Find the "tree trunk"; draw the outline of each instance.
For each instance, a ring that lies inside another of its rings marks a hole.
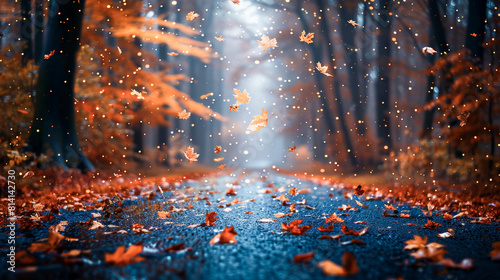
[[[72,0],[65,4],[60,4],[56,1],[50,1],[50,13],[47,34],[47,39],[44,44],[43,53],[56,52],[51,58],[41,60],[39,68],[39,76],[36,84],[35,109],[33,122],[29,140],[32,150],[37,154],[43,154],[52,153],[53,163],[64,168],[71,167],[77,167],[83,170],[94,170],[93,166],[85,156],[79,144],[75,121],[74,96],[75,73],[77,52],[80,46],[80,37],[85,0]]]
[[[342,99],[338,74],[336,68],[332,67],[331,71],[332,71],[334,81],[333,84],[333,94],[336,107],[337,111],[337,115],[340,122],[340,126],[344,140],[345,147],[347,152],[347,157],[349,164],[353,167],[357,167],[357,162],[355,150],[353,146],[351,138],[348,127],[346,122],[344,108],[343,109]],[[330,28],[327,22],[327,18],[326,14],[320,19],[320,23],[322,31],[325,35],[325,43],[327,46],[328,53],[330,53],[330,59],[335,63],[335,51],[333,47],[333,43],[330,37]],[[323,0],[316,0],[319,9],[324,13],[326,13],[325,1]],[[333,122],[333,116],[328,109],[328,111],[325,111],[325,115],[327,115],[327,119],[331,119]],[[330,107],[328,105],[326,95],[325,97],[325,104],[324,108]]]
[[[163,155],[167,155],[167,158],[163,158],[159,159],[159,163],[167,167],[170,167],[168,156],[167,152],[169,147],[169,139],[168,128],[166,125],[160,124],[158,127],[158,137],[157,141],[158,141],[159,150]],[[167,62],[168,58],[167,54],[168,50],[167,44],[159,44],[158,49],[158,57],[161,63],[158,70],[161,71],[165,70],[162,64]],[[165,3],[159,6],[158,11],[159,16],[165,16],[169,8],[168,3]],[[168,32],[166,27],[163,26],[159,28],[163,32]],[[165,120],[168,116],[164,116]]]
[[[487,0],[469,0],[468,18],[467,25],[466,40],[465,44],[466,48],[470,50],[470,54],[471,58],[476,59],[481,63],[483,59],[483,44],[485,36],[486,14],[487,4]]]
[[[21,21],[20,23],[21,41],[23,44],[22,60],[22,64],[25,65],[33,58],[32,36],[32,32],[33,28],[31,18],[31,0],[21,0]]]
[[[354,107],[353,111],[355,120],[356,133],[361,136],[365,135],[366,131],[365,117],[366,107],[366,95],[360,92],[360,86],[358,66],[358,52],[355,51],[356,48],[355,43],[356,28],[347,22],[350,20],[356,20],[357,13],[358,1],[347,0],[343,0],[339,3],[341,4],[340,17],[342,23],[341,26],[341,37],[345,48],[347,71],[349,79],[349,89],[351,94]]]
[[[35,5],[34,28],[34,58],[36,63],[39,63],[40,61],[43,57],[43,31],[45,26],[44,25],[44,15],[43,8],[44,4],[43,0],[35,0]]]
[[[379,6],[380,8],[378,21],[379,33],[377,45],[378,63],[378,78],[375,82],[376,95],[377,99],[376,107],[377,137],[380,139],[385,151],[384,154],[387,154],[392,148],[390,113],[390,86],[391,42],[391,17],[390,13],[392,0],[379,0]]]

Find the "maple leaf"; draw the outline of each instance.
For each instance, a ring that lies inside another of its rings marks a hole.
[[[230,105],[229,108],[229,112],[238,112],[239,106],[240,105],[235,104],[234,105]]]
[[[198,14],[193,11],[189,12],[186,16],[186,20],[191,21],[192,21],[199,17],[199,14]]]
[[[303,31],[302,32],[300,38],[300,42],[304,42],[308,44],[309,44],[313,43],[312,38],[314,38],[314,33],[308,33],[306,36],[305,32],[306,34],[305,30]]]
[[[309,262],[314,258],[315,254],[315,252],[308,252],[310,253],[299,254],[293,257],[293,262],[297,263],[298,262]]]
[[[272,48],[277,47],[277,42],[276,38],[271,39],[267,36],[262,34],[261,41],[257,40],[257,43],[258,41],[260,47],[264,47],[263,51],[265,51],[269,48]]]
[[[331,276],[341,276],[345,277],[353,275],[359,272],[359,269],[356,262],[355,258],[353,254],[349,252],[344,252],[342,256],[342,267],[336,264],[329,260],[326,260],[318,263],[317,266],[320,267],[325,274]]]
[[[202,95],[201,94],[200,99],[206,99],[210,96],[213,96],[213,93],[208,93],[206,94]]]
[[[303,235],[304,233],[312,228],[312,225],[302,226],[301,227],[299,226],[302,222],[304,220],[300,219],[298,219],[291,222],[287,225],[286,223],[281,223],[282,228],[281,231],[288,231],[294,235]]]
[[[178,113],[178,118],[181,119],[188,119],[191,115],[191,113],[186,111],[187,110],[184,110]]]
[[[138,256],[143,250],[143,245],[131,245],[125,252],[125,246],[118,247],[114,253],[105,253],[105,262],[110,263],[116,265],[125,265],[138,262],[145,260],[145,258]]]
[[[215,212],[210,212],[206,214],[205,219],[205,226],[215,226],[215,221],[219,219],[214,217],[218,214]]]
[[[434,54],[438,52],[431,47],[425,47],[423,48],[422,49],[422,53],[426,54],[424,53]]]
[[[295,144],[293,147],[288,147],[288,151],[291,152],[295,150],[296,148]]]
[[[352,235],[361,236],[367,233],[368,227],[366,227],[359,231],[352,230],[348,228],[343,223],[341,226],[341,232],[345,234],[346,235]]]
[[[261,115],[253,116],[254,119],[251,121],[247,129],[248,130],[252,133],[256,132],[265,127],[266,125],[267,127],[268,119],[268,114],[262,107],[262,113]]]
[[[407,245],[403,248],[406,250],[411,250],[418,249],[410,255],[417,259],[429,259],[434,261],[438,261],[442,259],[446,251],[442,249],[445,246],[435,242],[427,244],[427,237],[423,238],[417,235],[414,235],[414,239],[405,241]]]
[[[233,95],[237,101],[236,105],[240,105],[242,104],[249,103],[251,97],[248,96],[248,93],[245,88],[243,94],[240,90],[236,89],[233,89],[235,95]]]
[[[45,54],[44,57],[44,59],[48,59],[52,57],[55,53],[55,50],[51,50],[49,54]]]
[[[200,156],[198,155],[200,154],[194,153],[194,148],[188,146],[184,154],[185,156],[189,161],[190,162],[199,161],[196,159]]]
[[[325,221],[327,223],[341,223],[345,221],[342,218],[338,217],[336,213],[333,213],[333,214],[326,218]]]
[[[357,26],[361,27],[363,26],[359,24],[352,20],[350,20],[349,19],[348,24],[350,24],[355,27]]]
[[[495,261],[500,261],[500,242],[494,242],[496,243],[492,243],[493,249],[489,254],[492,260]]]
[[[424,228],[431,229],[436,229],[436,228],[441,226],[442,225],[436,222],[434,222],[430,220],[428,220],[428,222],[424,225],[423,226]]]
[[[220,42],[224,42],[224,38],[223,40],[222,36],[216,36],[215,39]]]
[[[210,242],[210,245],[219,244],[224,244],[235,243],[237,242],[235,238],[236,234],[238,233],[234,230],[234,226],[230,226],[232,227],[225,227],[223,231],[220,233],[214,236]]]
[[[28,251],[32,252],[39,251],[49,251],[55,249],[57,246],[65,237],[58,232],[57,231],[49,230],[48,233],[48,237],[46,242],[42,243],[33,243],[28,249]]]
[[[328,66],[322,66],[320,62],[317,62],[317,64],[316,69],[321,73],[327,76],[332,77],[334,76],[326,72],[328,70]]]
[[[221,164],[223,165],[219,165],[217,168],[220,170],[224,169],[226,166],[226,164]]]

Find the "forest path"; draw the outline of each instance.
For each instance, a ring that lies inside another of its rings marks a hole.
[[[112,198],[114,204],[102,211],[97,210],[77,212],[64,211],[45,227],[24,231],[19,239],[18,248],[27,248],[30,244],[47,236],[47,227],[63,221],[69,221],[63,235],[80,239],[73,242],[63,240],[54,253],[37,256],[37,268],[19,268],[15,275],[3,269],[0,275],[3,280],[6,275],[18,279],[329,279],[316,264],[327,259],[340,265],[343,251],[353,252],[360,270],[352,279],[384,279],[400,277],[407,279],[494,279],[500,277],[500,264],[492,262],[489,257],[492,242],[500,241],[499,223],[488,225],[476,223],[465,226],[462,220],[444,220],[441,215],[430,218],[443,225],[437,229],[426,229],[422,227],[428,220],[418,208],[393,204],[400,213],[410,214],[409,218],[383,217],[384,202],[377,200],[361,200],[368,208],[359,207],[354,200],[344,197],[345,190],[338,187],[316,184],[274,172],[247,171],[237,178],[239,184],[231,185],[235,180],[234,176],[209,176],[184,182],[171,191],[164,190],[165,200],[158,191],[153,198],[123,199],[123,205]],[[406,240],[413,239],[413,235],[428,236],[430,241],[446,245],[447,257],[459,262],[465,258],[473,258],[476,268],[470,271],[447,269],[442,266],[430,264],[416,267],[407,251],[403,250]],[[105,253],[114,252],[118,246],[139,244],[146,246],[142,254],[144,261],[124,266],[114,266],[105,262]],[[327,226],[325,218],[336,212],[349,229],[358,230],[368,227],[367,233],[362,236],[343,235],[337,240],[319,239],[320,235],[341,235],[341,223],[334,223],[332,232],[320,232],[318,226]],[[235,226],[237,244],[209,245],[210,240],[226,226]],[[288,223],[296,219],[303,219],[302,225],[313,225],[310,230],[299,236],[281,232],[281,222]],[[283,206],[281,201],[273,198],[274,193],[278,197],[283,193],[292,203],[307,202],[302,205],[296,204],[297,213],[277,219],[275,213],[290,213],[289,206]],[[59,254],[72,249],[91,251],[78,257],[73,264],[65,264]],[[102,217],[94,218],[106,227],[89,231],[89,225],[80,223],[90,220],[91,213],[99,213]],[[295,263],[291,260],[295,255],[315,251],[314,259],[308,263]],[[203,223],[207,212],[217,212],[215,226],[187,227]],[[168,210],[171,205],[183,211],[172,210],[170,218],[158,219],[157,210]],[[130,226],[137,223],[143,224],[150,233],[134,234]],[[444,232],[451,227],[455,232],[455,237],[445,239],[437,237],[437,233]],[[186,249],[165,253],[165,248],[184,242]],[[367,245],[341,245],[354,238],[364,241]],[[337,209],[343,205],[358,207],[358,211],[344,211]],[[304,192],[292,197],[287,191],[294,187]],[[126,234],[104,234],[116,230],[127,230]],[[257,221],[266,218],[276,219],[276,222],[262,223]],[[228,196],[225,191],[234,188],[236,196]],[[116,215],[105,214],[115,212],[118,207],[124,211]],[[236,198],[242,203],[226,206]],[[367,224],[354,224],[362,220]],[[192,198],[186,203],[185,198]],[[187,208],[191,203],[194,208]]]

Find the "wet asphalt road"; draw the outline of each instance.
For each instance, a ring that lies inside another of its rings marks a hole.
[[[369,207],[358,211],[339,211],[337,207],[347,204],[357,207],[355,201],[344,198],[343,192],[326,185],[317,185],[279,174],[253,171],[240,180],[238,185],[229,185],[235,180],[235,176],[209,177],[194,181],[184,182],[179,189],[191,189],[187,196],[207,197],[213,205],[208,205],[206,200],[192,201],[193,208],[171,214],[171,218],[160,220],[155,212],[159,209],[167,210],[173,204],[176,208],[187,207],[188,203],[170,203],[178,198],[177,193],[165,192],[170,200],[165,200],[159,194],[153,199],[124,200],[123,213],[116,217],[103,216],[97,219],[107,227],[89,231],[87,226],[79,223],[90,220],[91,212],[104,213],[96,210],[80,212],[64,211],[44,227],[22,232],[17,244],[19,249],[27,248],[33,242],[47,236],[47,227],[63,221],[69,221],[63,235],[80,239],[76,242],[62,241],[58,250],[66,252],[73,249],[92,251],[82,256],[79,263],[65,265],[58,253],[36,254],[37,264],[35,269],[17,267],[17,273],[8,272],[5,260],[6,250],[1,251],[2,264],[0,274],[1,279],[267,279],[330,279],[335,277],[327,276],[316,266],[317,262],[328,259],[340,265],[342,252],[351,251],[355,256],[361,272],[348,279],[386,279],[400,277],[407,279],[500,279],[500,263],[490,261],[491,243],[500,241],[499,222],[489,225],[468,223],[462,220],[444,220],[440,215],[432,218],[444,226],[437,229],[425,229],[420,227],[428,221],[419,209],[406,206],[397,207],[400,213],[409,213],[411,218],[383,217],[383,201],[361,201]],[[429,236],[429,242],[437,242],[446,245],[447,257],[457,262],[465,258],[473,258],[476,268],[468,272],[432,264],[416,266],[414,261],[403,248],[406,241],[416,235]],[[103,261],[105,253],[114,252],[118,246],[140,243],[149,248],[140,255],[146,257],[146,261],[123,266],[113,266]],[[272,223],[258,223],[259,218],[273,218],[277,212],[290,213],[289,208],[271,196],[276,192],[269,194],[262,193],[272,181],[276,188],[283,187],[291,202],[306,200],[311,209],[306,209],[304,205],[296,205],[298,212]],[[345,220],[344,224],[351,229],[359,230],[368,225],[368,233],[363,236],[343,236],[338,240],[320,240],[319,236],[340,234],[340,224],[334,224],[333,232],[320,232],[317,226],[327,226],[324,218],[335,212]],[[208,243],[216,233],[220,233],[225,226],[235,226],[237,244],[216,245],[212,246]],[[282,222],[288,223],[298,218],[303,219],[303,225],[314,225],[302,237],[280,232]],[[216,226],[188,228],[187,225],[204,223],[205,212],[218,212]],[[317,253],[310,263],[292,263],[293,256],[311,251]],[[155,249],[181,243],[192,249],[169,253]],[[136,223],[144,224],[146,228],[154,228],[150,233],[134,234],[129,227]],[[313,192],[289,196],[286,191],[293,187],[304,189],[308,188]],[[444,239],[435,235],[449,228],[455,229],[455,237]],[[343,245],[339,243],[355,238],[365,241],[366,245]],[[2,228],[0,248],[6,249],[6,231]],[[128,234],[107,235],[103,232],[126,229]],[[237,196],[228,196],[223,192],[232,187],[236,188]],[[242,201],[256,199],[226,207],[235,197]],[[225,208],[219,208],[217,200],[226,197]],[[261,175],[267,175],[266,181],[259,180]],[[362,220],[366,225],[353,223]],[[409,222],[420,226],[407,226]],[[223,191],[219,193],[208,194],[214,191]],[[116,224],[116,229],[107,226]],[[254,214],[245,214],[249,210]]]

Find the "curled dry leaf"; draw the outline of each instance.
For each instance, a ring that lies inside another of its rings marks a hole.
[[[218,158],[214,158],[213,161],[215,162],[219,162],[225,159],[223,158],[225,157],[222,157]]]
[[[238,112],[239,106],[240,105],[235,104],[234,105],[230,105],[229,108],[229,112]]]
[[[200,154],[194,153],[194,148],[188,146],[184,154],[185,156],[189,161],[190,162],[199,161],[196,159],[200,156],[198,155]]]
[[[29,171],[25,173],[22,178],[29,178],[34,176],[36,174],[32,171]]]
[[[168,52],[167,55],[171,56],[175,56],[173,57],[180,55],[178,53],[174,52]]]
[[[341,232],[346,235],[352,235],[361,236],[367,233],[368,227],[366,227],[359,231],[352,230],[348,228],[348,227],[343,224],[341,226]]]
[[[44,54],[44,59],[49,59],[55,54],[55,50],[51,50],[49,54]]]
[[[336,213],[333,213],[333,214],[325,219],[325,222],[328,223],[341,223],[345,221],[342,218],[338,217]]]
[[[295,188],[291,188],[288,192],[291,196],[295,196],[297,193],[297,187],[293,187]]]
[[[250,123],[247,129],[249,131],[252,133],[254,133],[267,126],[268,122],[268,114],[262,107],[261,114],[262,115],[259,115],[253,116],[253,120]]]
[[[358,197],[359,196],[363,195],[364,191],[363,189],[362,191],[362,186],[360,185],[359,184],[355,190],[354,188],[354,195],[355,193]]]
[[[225,227],[223,231],[220,233],[214,236],[210,242],[210,245],[219,244],[224,244],[235,243],[237,242],[235,238],[237,234],[237,232],[235,231],[233,226],[229,227]]]
[[[221,164],[223,165],[219,165],[218,168],[219,169],[221,170],[225,168],[226,166],[226,164]]]
[[[65,237],[56,231],[49,230],[48,233],[48,237],[46,242],[42,243],[33,243],[28,249],[28,251],[32,252],[39,251],[48,251],[52,250],[57,247],[57,246]]]
[[[293,262],[297,263],[298,262],[309,262],[314,258],[315,254],[315,252],[308,252],[310,253],[299,254],[295,256],[294,255]]]
[[[293,147],[288,147],[288,150],[289,152],[293,152],[296,148],[295,144]]]
[[[116,265],[127,265],[133,263],[140,262],[146,259],[137,255],[143,251],[143,245],[131,245],[125,252],[125,246],[118,247],[114,253],[105,253],[105,262],[110,263]]]
[[[328,68],[328,66],[322,66],[320,62],[317,62],[317,64],[316,69],[321,73],[327,76],[332,77],[334,76],[332,75],[328,73],[327,74]]]
[[[441,226],[442,225],[438,223],[430,220],[428,220],[428,222],[424,225],[423,226],[424,228],[431,229],[436,229],[436,228]]]
[[[221,146],[217,146],[214,148],[214,152],[217,154],[221,152],[222,148]]]
[[[443,216],[444,219],[447,220],[451,220],[453,218],[452,215],[448,214],[449,213],[444,213]]]
[[[189,12],[186,16],[186,20],[191,21],[192,21],[199,17],[199,14],[194,12],[195,11],[193,11]]]
[[[353,254],[349,252],[344,252],[342,256],[342,267],[336,264],[329,260],[322,261],[317,264],[327,276],[340,276],[345,277],[353,275],[359,272],[359,269],[356,262],[355,258]]]
[[[425,47],[423,48],[422,49],[422,53],[436,54],[438,52],[431,47]]]
[[[215,226],[215,221],[219,219],[214,217],[218,214],[215,212],[210,212],[206,214],[205,219],[205,225],[208,226]]]
[[[215,39],[220,42],[224,42],[224,41],[223,37],[219,35],[220,36],[216,36]]]
[[[231,188],[225,191],[226,195],[230,196],[234,196],[237,195],[237,194],[234,188]]]
[[[353,20],[349,20],[348,23],[349,24],[350,24],[355,27],[357,26],[361,27],[363,26],[357,23]]]

